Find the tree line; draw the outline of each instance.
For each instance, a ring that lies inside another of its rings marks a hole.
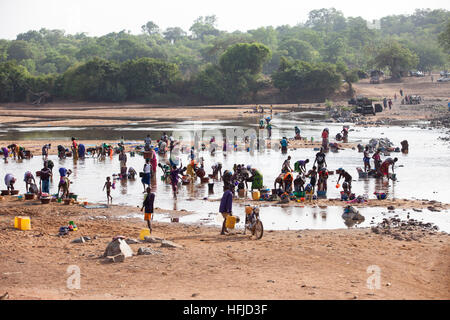
[[[161,31],[155,22],[150,21],[143,25],[141,34],[135,35],[125,31],[92,38],[83,33],[73,35],[67,34],[62,30],[33,30],[17,35],[16,41],[0,40],[0,102],[25,101],[31,92],[47,91],[54,97],[63,99],[97,101],[136,101],[152,103],[252,103],[261,90],[275,88],[279,90],[279,100],[288,101],[315,96],[323,98],[340,88],[342,83],[346,82],[351,93],[353,83],[370,70],[379,68],[394,78],[404,76],[411,68],[426,72],[438,68],[447,68],[449,64],[450,12],[445,10],[417,10],[411,15],[395,15],[385,17],[373,24],[360,17],[346,17],[338,10],[331,8],[310,11],[307,22],[294,26],[262,27],[253,30],[228,32],[217,29],[217,18],[213,16],[200,17],[194,21],[188,32],[178,27],[171,27]]]

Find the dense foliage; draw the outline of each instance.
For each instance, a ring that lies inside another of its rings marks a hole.
[[[90,37],[83,33],[70,35],[61,30],[32,30],[18,35],[14,41],[0,40],[0,102],[26,100],[30,92],[48,91],[55,97],[65,99],[100,101],[136,101],[166,103],[235,103],[254,102],[260,89],[274,87],[280,89],[280,97],[287,100],[313,96],[324,98],[338,89],[344,81],[352,93],[352,83],[358,81],[358,74],[379,68],[394,78],[406,75],[407,71],[415,69],[426,71],[448,68],[450,48],[450,13],[445,10],[416,10],[414,14],[386,16],[376,23],[369,22],[360,17],[345,17],[341,12],[332,8],[311,11],[306,22],[295,26],[262,27],[244,32],[236,31],[231,33],[217,29],[217,18],[213,16],[199,17],[187,31],[177,27],[170,27],[162,31],[155,22],[149,21],[142,25],[142,34],[136,35],[123,31],[98,37]]]

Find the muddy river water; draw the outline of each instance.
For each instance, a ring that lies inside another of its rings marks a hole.
[[[365,144],[372,138],[389,138],[397,147],[404,138],[409,142],[409,154],[391,153],[391,157],[399,157],[395,170],[398,180],[381,182],[375,179],[359,179],[356,167],[363,167],[363,155],[356,150],[349,149],[327,154],[326,161],[330,171],[342,167],[353,176],[353,191],[357,195],[368,194],[371,199],[375,191],[386,191],[390,198],[435,200],[449,203],[450,177],[449,163],[450,157],[450,145],[437,139],[445,133],[439,130],[421,129],[419,124],[402,127],[397,126],[357,127],[347,123],[350,127],[349,142]],[[126,141],[143,142],[143,138],[149,133],[153,139],[159,138],[162,132],[172,133],[214,130],[221,130],[224,135],[226,129],[240,128],[245,130],[258,128],[258,120],[238,120],[200,122],[188,121],[180,122],[173,125],[135,125],[111,127],[80,128],[46,127],[18,128],[0,128],[0,140],[13,139],[18,140],[39,139],[46,143],[52,140],[67,139],[74,135],[82,144],[84,139],[118,139],[123,135]],[[193,213],[180,217],[180,222],[218,225],[222,222],[217,213],[219,205],[218,201],[222,194],[222,182],[216,180],[213,194],[208,193],[208,184],[182,185],[175,200],[170,186],[159,180],[162,172],[158,167],[154,187],[156,195],[155,208],[183,210]],[[55,177],[51,187],[51,193],[56,193],[59,166],[73,170],[71,191],[79,195],[79,200],[106,204],[106,195],[102,190],[106,177],[120,171],[118,155],[101,161],[92,157],[76,161],[71,158],[60,160],[55,156],[48,157],[55,163],[54,173]],[[342,207],[331,207],[325,209],[310,207],[267,207],[271,202],[262,202],[261,218],[266,229],[280,230],[291,229],[329,229],[355,227],[346,224],[341,217]],[[211,165],[218,162],[222,163],[224,169],[231,169],[234,163],[249,164],[261,171],[264,177],[264,185],[271,189],[275,178],[279,173],[283,162],[286,158],[276,147],[250,153],[245,150],[224,152],[220,149],[213,157],[208,151],[201,151],[198,156],[203,157],[207,173],[211,173]],[[278,115],[273,118],[273,138],[294,135],[294,126],[300,126],[302,136],[319,141],[323,127],[329,127],[331,140],[342,128],[342,124],[325,122],[324,116],[319,113],[291,113],[287,115]],[[364,227],[380,221],[385,217],[398,216],[405,219],[408,212],[411,218],[437,224],[442,231],[450,232],[450,217],[448,211],[432,212],[425,209],[421,212],[400,209],[390,212],[380,202],[380,207],[358,209],[367,219],[357,227]],[[114,204],[137,206],[141,204],[143,197],[143,187],[139,178],[135,180],[118,180],[112,194]],[[23,173],[28,170],[34,172],[42,168],[42,158],[36,154],[32,159],[19,162],[13,160],[0,164],[0,175],[2,179],[6,173],[13,173],[18,179],[17,188],[24,190]],[[309,158],[313,162],[317,151],[310,148],[289,151],[292,166],[295,161]],[[127,166],[135,168],[137,172],[142,171],[144,161],[142,156],[131,157],[128,153]],[[328,198],[339,198],[339,190],[335,188],[337,176],[332,174],[328,181]],[[244,210],[242,205],[234,204],[234,213],[243,216]],[[135,209],[134,212],[124,212],[123,217],[142,217]],[[156,220],[169,221],[169,215],[155,215]],[[188,153],[179,156],[184,165],[188,163]],[[159,157],[158,162],[166,162],[167,158]],[[86,214],[96,215],[94,210]],[[222,139],[216,139],[220,145]]]

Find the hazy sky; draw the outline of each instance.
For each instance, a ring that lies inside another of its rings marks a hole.
[[[42,28],[53,29],[63,29],[68,33],[85,32],[92,36],[97,36],[128,29],[134,34],[140,33],[142,25],[149,21],[153,21],[163,29],[170,27],[178,26],[187,31],[197,17],[215,14],[218,18],[218,29],[232,31],[238,30],[245,31],[268,25],[277,26],[285,24],[293,25],[306,21],[308,12],[314,9],[334,7],[343,12],[345,16],[361,16],[366,19],[370,20],[393,14],[412,14],[416,8],[446,9],[450,11],[450,1],[446,0],[355,0],[221,0],[86,0],[0,0],[0,38],[7,39],[15,39],[17,34],[31,30],[38,30]]]

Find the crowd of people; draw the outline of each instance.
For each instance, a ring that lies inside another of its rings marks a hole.
[[[193,146],[187,149],[180,142],[164,133],[153,146],[150,135],[145,136],[142,146],[136,146],[134,150],[129,150],[130,156],[134,156],[135,152],[142,152],[144,156],[144,162],[140,176],[143,187],[144,199],[141,210],[145,210],[145,219],[150,230],[155,195],[152,191],[152,187],[156,182],[157,166],[163,171],[162,179],[172,187],[173,197],[177,197],[178,189],[181,184],[195,183],[198,178],[203,182],[209,178],[223,181],[224,196],[226,200],[221,205],[221,210],[227,211],[231,206],[229,195],[241,194],[241,190],[260,190],[265,188],[262,171],[249,164],[235,164],[231,169],[225,169],[219,161],[211,166],[212,173],[206,177],[206,170],[203,157],[198,157],[198,151]],[[328,188],[327,183],[330,174],[326,159],[327,152],[336,148],[336,143],[329,143],[329,129],[325,128],[322,132],[322,144],[320,150],[316,153],[314,161],[303,159],[294,161],[289,154],[282,164],[280,172],[275,179],[273,193],[279,196],[305,192],[309,194],[319,193],[326,194]],[[74,160],[83,159],[87,156],[95,157],[100,160],[118,154],[120,173],[106,178],[103,188],[106,192],[107,204],[112,203],[111,191],[115,188],[115,179],[136,179],[137,173],[135,169],[127,166],[128,159],[123,136],[116,146],[104,143],[92,148],[86,148],[72,136],[69,148],[60,145],[56,146],[60,160],[71,156]],[[26,185],[26,192],[49,196],[53,173],[54,164],[49,158],[49,152],[52,144],[45,144],[42,149],[43,168],[36,172],[36,177],[31,171],[26,171],[24,175],[24,181]],[[364,171],[376,177],[389,177],[389,167],[394,171],[394,166],[398,159],[389,157],[382,161],[380,149],[373,151],[371,145],[366,145],[363,151]],[[71,170],[61,166],[58,171],[59,177],[57,196],[63,198],[69,198],[71,181]],[[337,188],[342,179],[342,192],[350,197],[352,193],[352,177],[347,170],[340,168],[335,171],[338,175]],[[14,157],[19,156],[21,148],[15,144],[2,148],[6,162],[10,154]],[[11,173],[6,173],[5,182],[8,190],[13,190],[17,178]],[[345,126],[336,136],[336,141],[348,142],[349,127]],[[280,141],[282,155],[288,153],[289,140],[285,135]],[[301,139],[301,132],[299,127],[295,125],[293,141]],[[187,154],[187,165],[183,166],[180,155],[180,148],[182,153]],[[260,125],[269,129],[271,118],[267,117]],[[210,141],[212,153],[216,151],[217,145],[213,136]],[[157,154],[167,161],[158,165]],[[224,138],[223,152],[228,151],[226,138]],[[407,141],[402,141],[402,151],[408,148]],[[206,150],[206,146],[203,142],[201,146],[202,151]],[[234,149],[237,150],[237,141],[234,141]],[[373,159],[373,168],[369,162]]]

